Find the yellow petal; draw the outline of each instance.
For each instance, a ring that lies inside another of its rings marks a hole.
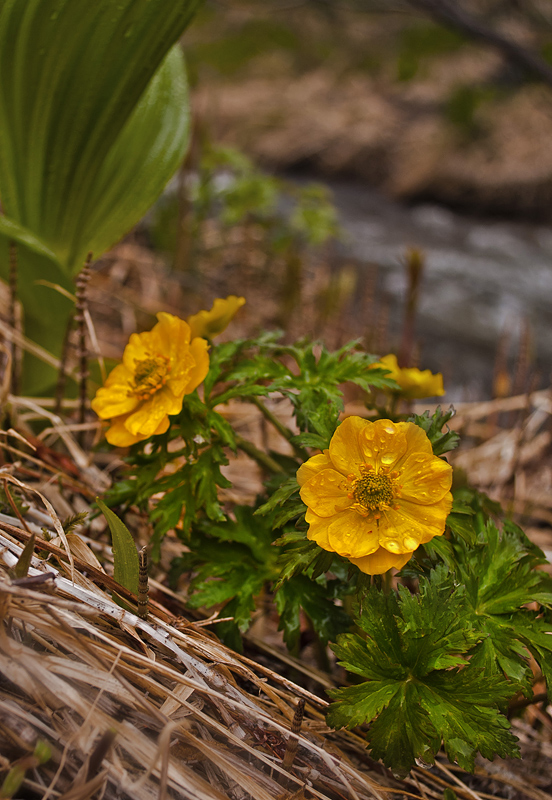
[[[174,366],[169,374],[166,384],[175,397],[182,401],[183,396],[187,393],[187,387],[190,381],[190,375],[195,367],[195,361],[191,351],[191,345],[185,345],[185,347],[175,360]]]
[[[401,497],[418,504],[425,505],[437,503],[449,492],[452,482],[452,467],[441,458],[423,453],[413,453],[405,459],[401,466],[400,474],[401,492]]]
[[[328,517],[351,506],[353,501],[347,495],[349,484],[342,474],[333,469],[323,469],[305,483],[300,490],[300,495],[304,503],[315,511],[319,517]]]
[[[113,420],[111,425],[106,434],[106,438],[109,443],[115,446],[122,447],[127,447],[138,442],[143,440],[146,437],[139,435],[135,435],[129,432],[124,424],[128,416],[129,415],[124,415]]]
[[[328,550],[333,551],[329,544],[327,533],[328,525],[329,521],[316,515],[311,509],[307,509],[305,517],[306,521],[309,525],[307,536],[308,539],[313,540],[322,548]]]
[[[246,304],[245,298],[232,295],[224,299],[220,298],[216,298],[210,311],[202,310],[196,314],[188,317],[187,321],[191,328],[191,332],[192,339],[198,337],[211,339],[220,334],[227,326],[242,305]]]
[[[202,383],[208,373],[209,367],[208,342],[202,338],[194,338],[190,345],[190,351],[194,359],[195,364],[188,374],[188,380],[185,391],[186,394],[190,393]]]
[[[338,428],[330,443],[329,453],[335,468],[344,474],[350,474],[360,475],[360,465],[366,463],[371,465],[378,471],[382,466],[391,469],[405,454],[407,447],[407,436],[408,426],[415,427],[412,423],[395,423],[389,420],[377,420],[373,422],[355,416],[347,418]],[[426,434],[422,431],[423,436],[427,439]]]
[[[312,477],[323,469],[330,468],[333,466],[327,450],[323,453],[313,456],[298,469],[297,474],[297,480],[300,486],[301,486]]]
[[[124,350],[123,355],[123,365],[134,375],[136,361],[141,361],[155,354],[156,348],[151,336],[151,330],[140,334],[136,333],[131,334],[129,341]]]
[[[169,357],[171,365],[173,369],[183,352],[187,351],[191,338],[191,331],[187,322],[177,317],[166,312],[160,312],[156,315],[159,321],[152,330],[152,334],[157,338],[161,352]]]
[[[113,369],[107,379],[104,386],[99,389],[91,403],[91,407],[100,418],[107,419],[131,412],[138,405],[138,398],[130,392],[130,387],[133,381],[133,374],[122,363]]]
[[[179,413],[182,407],[182,398],[178,399],[165,386],[148,400],[143,402],[140,407],[127,418],[126,423],[126,428],[134,435],[139,435],[146,438],[154,434],[156,430],[165,416]]]
[[[398,384],[401,370],[398,365],[397,358],[395,354],[388,354],[380,359],[380,361],[373,364],[372,367],[383,367],[391,373],[385,377],[395,380]]]
[[[408,422],[400,422],[396,424],[400,431],[404,433],[406,440],[407,449],[406,456],[413,452],[421,452],[433,455],[433,451],[431,443],[424,430],[414,423]]]
[[[438,373],[434,374],[428,369],[421,371],[415,368],[405,368],[401,370],[402,375],[399,382],[403,390],[403,394],[406,398],[417,399],[436,396],[440,396],[444,394],[442,374]]]
[[[358,416],[349,416],[338,427],[331,440],[328,452],[334,467],[345,476],[351,473],[360,476],[359,465],[366,461],[360,438],[362,432],[369,426],[374,424]]]
[[[435,396],[440,396],[444,394],[442,374],[438,373],[434,374],[428,369],[422,371],[416,368],[402,368],[398,366],[397,357],[393,354],[388,354],[380,359],[380,361],[372,365],[374,367],[382,367],[389,370],[390,374],[386,377],[392,378],[400,386],[402,396],[411,399],[419,398],[418,399]]]
[[[306,515],[306,520],[309,525],[309,529],[307,533],[308,538],[315,541],[322,548],[348,558],[352,556],[359,557],[368,554],[377,550],[379,545],[378,540],[377,528],[359,515],[356,511],[348,511],[329,517],[319,517],[309,508]]]
[[[169,417],[165,416],[160,422],[157,428],[152,435],[159,435],[166,432],[168,430],[170,423]]]
[[[391,568],[400,569],[406,564],[413,554],[412,552],[397,555],[389,552],[380,546],[375,552],[366,556],[359,558],[350,558],[350,561],[358,567],[363,572],[369,574],[382,574],[386,572]]]
[[[403,498],[398,501],[398,510],[393,509],[383,512],[379,524],[379,543],[392,552],[399,553],[415,550],[419,544],[429,541],[435,536],[443,535],[445,528],[446,520],[452,505],[452,495],[448,492],[439,502],[432,505],[420,505],[412,503]]]
[[[332,517],[328,518],[327,536],[330,549],[347,558],[363,556],[375,551],[379,545],[379,537],[378,526],[374,520],[360,515],[357,511],[351,509],[338,513]]]

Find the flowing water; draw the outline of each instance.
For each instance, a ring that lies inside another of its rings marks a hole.
[[[529,341],[529,357],[539,386],[549,385],[552,366],[552,229],[539,224],[469,218],[435,205],[407,206],[390,200],[371,188],[345,181],[334,181],[330,185],[346,236],[342,251],[361,265],[378,265],[378,293],[390,301],[392,322],[399,328],[407,281],[404,260],[406,248],[414,246],[424,250],[426,262],[419,298],[416,335],[421,347],[420,367],[443,371],[447,387],[446,401],[486,399],[491,396],[494,370],[499,349],[507,353],[511,372],[515,370],[516,353]]]

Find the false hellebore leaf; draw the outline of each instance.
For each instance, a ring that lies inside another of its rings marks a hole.
[[[174,46],[199,5],[199,0],[95,0],[87,3],[80,0],[6,0],[0,4],[0,194],[4,216],[0,221],[0,275],[6,279],[8,241],[18,242],[19,292],[25,311],[27,336],[59,355],[64,332],[63,318],[68,319],[72,304],[65,296],[35,281],[45,280],[72,291],[71,276],[78,272],[88,251],[98,257],[132,227],[158,197],[184,155],[188,139],[187,88],[182,53]]]

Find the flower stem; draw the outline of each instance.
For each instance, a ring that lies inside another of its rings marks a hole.
[[[280,474],[286,471],[272,458],[267,454],[259,449],[252,443],[239,436],[236,436],[236,443],[238,448],[244,452],[264,469],[273,474]]]
[[[300,457],[303,460],[308,459],[309,455],[304,449],[295,444],[291,440],[294,435],[292,431],[279,420],[258,397],[253,397],[252,400],[253,404],[259,409],[262,414],[275,428],[283,438],[290,442],[296,455]]]

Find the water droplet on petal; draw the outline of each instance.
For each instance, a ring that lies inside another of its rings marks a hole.
[[[395,456],[392,454],[385,454],[381,457],[381,461],[383,465],[387,466],[392,464],[395,460]]]
[[[419,544],[418,540],[412,537],[407,536],[404,540],[404,545],[409,551],[413,551],[417,548]]]

